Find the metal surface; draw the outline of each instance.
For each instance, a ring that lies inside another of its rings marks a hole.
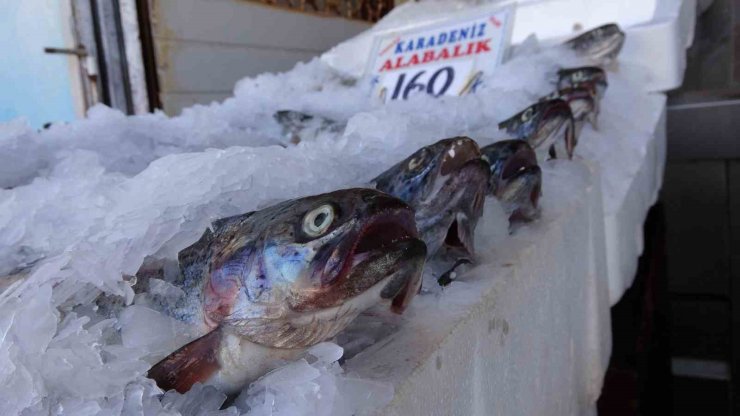
[[[89,55],[84,47],[74,48],[76,49],[68,48],[46,47],[44,49],[44,53],[55,54],[64,54],[75,55],[81,57],[85,57]]]
[[[394,0],[251,0],[253,2],[290,9],[296,11],[332,16],[376,22],[394,8]]]
[[[100,77],[102,84],[102,95],[104,103],[131,115],[133,111],[124,42],[120,16],[120,9],[118,0],[92,0],[93,19],[98,61],[100,68]]]
[[[235,84],[242,78],[268,72],[280,72],[288,70],[300,61],[307,61],[336,44],[368,28],[365,22],[334,17],[322,17],[306,13],[297,13],[280,8],[238,0],[209,1],[205,0],[138,0],[142,45],[152,107],[160,104],[168,115],[177,115],[184,107],[199,103],[204,104],[225,99],[231,95]],[[156,94],[152,86],[156,84]]]
[[[136,5],[141,45],[144,72],[146,83],[149,111],[162,108],[162,101],[160,97],[159,79],[157,72],[154,41],[152,31],[152,25],[150,16],[151,12],[148,0],[136,0]]]
[[[40,128],[48,123],[71,121],[81,116],[84,110],[84,97],[81,93],[79,71],[80,60],[77,55],[44,53],[44,48],[49,47],[75,49],[77,44],[74,38],[74,26],[69,3],[65,1],[37,0],[16,1],[12,0],[0,0],[0,26],[3,32],[0,42],[0,48],[3,52],[3,69],[0,73],[0,83],[3,87],[0,91],[0,122],[23,118],[34,128]]]

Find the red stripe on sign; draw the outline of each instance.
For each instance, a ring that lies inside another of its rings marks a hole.
[[[491,16],[489,20],[490,20],[492,24],[498,28],[499,27],[501,27],[502,23],[502,22],[498,20],[495,16]]]
[[[394,41],[381,51],[379,55],[384,55],[387,51],[391,49],[400,41],[400,37],[397,37]]]

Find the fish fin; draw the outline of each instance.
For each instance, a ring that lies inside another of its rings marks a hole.
[[[221,368],[217,355],[221,343],[222,335],[221,330],[217,329],[187,344],[166,357],[150,368],[146,376],[153,379],[162,390],[167,391],[173,389],[180,393],[185,393],[197,382],[205,382]]]

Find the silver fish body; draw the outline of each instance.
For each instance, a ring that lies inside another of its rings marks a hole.
[[[489,193],[500,201],[509,218],[510,223],[534,221],[540,214],[539,201],[542,185],[542,172],[538,164],[535,152],[527,142],[520,140],[504,140],[481,148],[482,159],[489,163],[490,169]]]
[[[426,255],[426,246],[418,237],[413,210],[401,200],[372,189],[349,189],[287,201],[259,211],[218,220],[197,242],[179,253],[180,275],[175,284],[186,293],[184,300],[174,308],[173,315],[200,328],[205,335],[175,352],[154,366],[148,374],[164,389],[188,390],[194,382],[221,378],[238,362],[245,366],[244,375],[255,364],[248,359],[233,358],[274,349],[299,351],[333,337],[363,311],[379,302],[387,302],[398,314],[405,309],[421,286],[421,273]],[[232,377],[231,389],[249,380]],[[224,349],[230,342],[242,346],[228,351]]]
[[[443,140],[422,148],[377,177],[373,181],[377,189],[395,196],[407,202],[416,212],[415,216],[421,237],[427,245],[429,256],[437,253],[441,248],[445,247],[466,256],[474,256],[474,231],[482,212],[489,175],[487,164],[480,159],[480,150],[476,142],[466,137],[457,137]]]
[[[623,46],[626,36],[617,24],[611,23],[590,30],[566,42],[566,45],[576,51],[578,54],[596,62],[606,64],[616,59]]]
[[[516,139],[526,140],[535,150],[545,152],[549,151],[551,158],[566,153],[568,158],[572,158],[577,141],[574,118],[568,103],[559,98],[540,101],[498,124],[499,129],[503,130]],[[558,153],[556,148],[563,149]]]

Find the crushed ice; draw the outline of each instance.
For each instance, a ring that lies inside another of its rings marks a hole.
[[[344,374],[338,362],[344,350],[328,342],[312,348],[310,360],[295,361],[261,378],[231,402],[213,387],[198,385],[185,395],[161,391],[144,375],[151,364],[193,337],[185,326],[150,307],[146,297],[135,296],[125,276],[134,275],[147,257],[167,259],[194,242],[213,219],[258,209],[278,200],[361,185],[419,147],[446,137],[466,134],[485,144],[502,138],[495,125],[553,89],[546,76],[560,67],[584,64],[564,50],[535,48],[529,43],[505,66],[485,79],[484,87],[474,95],[457,98],[420,97],[383,106],[369,100],[367,83],[352,83],[317,59],[282,74],[266,74],[237,83],[233,97],[222,103],[192,107],[173,119],[160,113],[130,118],[102,106],[91,109],[86,119],[36,132],[21,120],[0,125],[0,274],[0,311],[0,414],[151,415],[344,415],[369,413],[392,400],[393,386]],[[576,155],[601,166],[606,210],[615,210],[645,150],[650,128],[643,120],[660,109],[663,97],[642,92],[641,69],[622,64],[617,72],[610,72],[610,86],[603,104],[599,131],[585,128]],[[313,135],[296,146],[289,143],[271,114],[284,109],[320,114],[346,124],[344,131]],[[548,207],[566,200],[579,181],[572,178],[566,162],[546,166],[543,221],[547,221]],[[476,236],[482,259],[491,247],[508,244],[504,212],[490,200]],[[353,355],[395,330],[402,330],[403,322],[387,327],[363,316],[366,325],[337,338]],[[409,319],[423,315],[425,308],[437,308],[432,298],[466,292],[462,281],[413,305]],[[148,288],[159,296],[177,296],[177,289],[155,281]],[[102,294],[112,301],[100,307],[93,302]],[[536,226],[521,235],[536,238]]]

